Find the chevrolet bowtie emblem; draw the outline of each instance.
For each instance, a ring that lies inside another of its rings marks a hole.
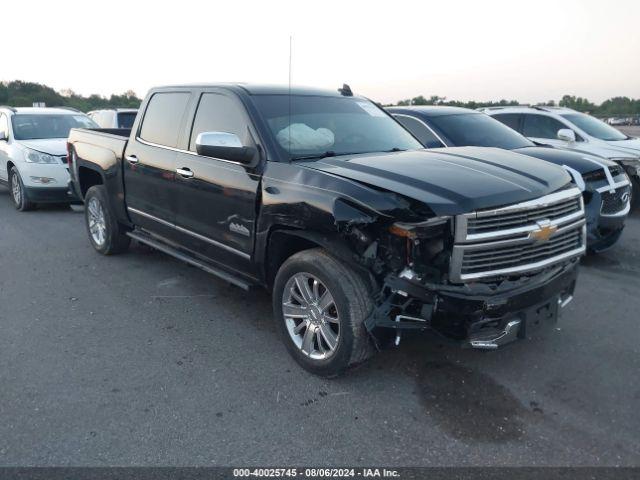
[[[537,222],[538,230],[535,230],[530,233],[530,238],[531,238],[538,242],[544,242],[548,241],[551,236],[556,232],[558,227],[555,225],[550,225],[550,222],[547,221],[543,222]]]

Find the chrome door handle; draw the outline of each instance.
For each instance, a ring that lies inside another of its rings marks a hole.
[[[135,164],[139,163],[139,159],[134,155],[129,155],[124,158],[131,164]]]
[[[187,168],[177,168],[176,171],[178,174],[185,178],[190,178],[194,176],[194,172]]]

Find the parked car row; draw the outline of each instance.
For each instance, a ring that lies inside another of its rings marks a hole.
[[[428,148],[438,148],[456,146],[480,146],[502,148],[550,162],[563,167],[571,174],[574,183],[583,193],[587,220],[588,246],[591,251],[598,252],[610,247],[617,241],[623,230],[626,217],[630,209],[631,185],[622,167],[613,162],[601,157],[560,148],[555,148],[530,140],[504,124],[483,113],[463,108],[439,106],[431,107],[394,107],[387,110],[395,117]]]
[[[553,323],[573,297],[580,257],[589,249],[596,251],[610,246],[619,238],[629,208],[627,163],[621,166],[606,159],[538,145],[481,112],[442,108],[382,108],[345,86],[337,91],[239,84],[158,87],[149,91],[131,128],[97,127],[92,120],[69,131],[66,158],[73,194],[84,201],[87,234],[94,249],[105,256],[126,251],[132,239],[198,267],[244,289],[263,287],[272,292],[274,318],[286,347],[299,364],[316,375],[335,376],[370,357],[378,349],[400,342],[403,331],[430,330],[466,348],[493,349],[527,335],[545,323]],[[3,142],[14,142],[13,117]]]
[[[567,108],[559,107],[492,107],[481,110],[531,139],[535,141],[557,147],[570,149],[582,153],[597,155],[618,163],[632,180],[634,196],[634,207],[640,200],[640,139],[631,137],[593,117]]]

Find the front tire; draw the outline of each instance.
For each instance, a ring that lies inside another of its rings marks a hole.
[[[374,348],[363,323],[373,308],[373,301],[371,293],[362,277],[352,268],[339,261],[322,249],[313,249],[297,253],[284,262],[276,275],[273,292],[273,306],[275,319],[282,338],[289,352],[300,365],[311,373],[325,377],[334,377],[342,373],[348,368],[364,361],[373,354]]]
[[[109,204],[105,187],[102,185],[96,185],[89,188],[85,197],[85,221],[89,238],[95,250],[104,255],[108,255],[120,253],[127,250],[131,240],[120,226]]]
[[[20,175],[16,167],[15,166],[10,169],[9,176],[9,186],[12,200],[15,207],[18,211],[26,211],[33,210],[36,205],[29,200]]]

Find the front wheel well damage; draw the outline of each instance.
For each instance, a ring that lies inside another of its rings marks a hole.
[[[275,230],[269,236],[265,266],[265,274],[267,286],[271,288],[280,266],[293,255],[301,251],[316,248],[322,248],[334,257],[351,265],[356,271],[364,276],[373,289],[374,282],[368,272],[364,271],[363,267],[353,259],[354,253],[339,235],[324,234],[316,232],[289,230]]]

